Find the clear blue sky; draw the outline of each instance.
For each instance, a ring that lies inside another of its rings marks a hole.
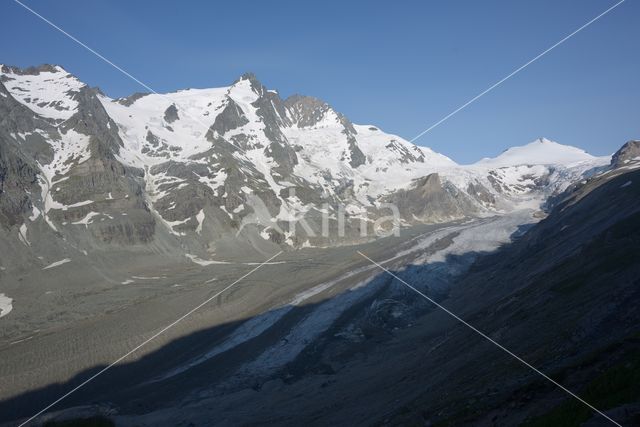
[[[63,0],[59,1],[23,0],[24,2],[161,93],[188,87],[211,87],[228,85],[245,71],[253,71],[266,86],[279,90],[283,97],[297,92],[322,98],[357,123],[373,124],[409,139],[615,3],[609,0],[456,1],[374,2],[327,1],[319,2],[283,1],[239,2]],[[462,112],[417,141],[462,163],[496,155],[509,146],[521,145],[541,136],[583,148],[595,155],[610,154],[628,139],[640,139],[640,37],[638,33],[639,1],[628,1]],[[141,87],[32,15],[11,0],[4,0],[0,8],[2,14],[0,63],[22,66],[50,63],[60,64],[83,80],[114,97],[141,91]]]

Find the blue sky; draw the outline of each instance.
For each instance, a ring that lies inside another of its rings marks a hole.
[[[253,71],[266,86],[279,90],[283,97],[297,92],[322,98],[356,123],[373,124],[409,139],[615,3],[608,0],[539,1],[509,1],[323,2],[278,1],[258,2],[231,2],[64,0],[59,1],[21,0],[159,92],[171,91],[188,87],[211,87],[228,85],[245,71]],[[628,139],[640,139],[640,38],[637,31],[640,2],[628,1],[511,79],[417,141],[463,164],[498,154],[509,146],[521,145],[541,136],[582,148],[597,156],[611,154]],[[2,14],[0,63],[22,66],[58,63],[90,85],[98,86],[113,98],[144,89],[10,0],[4,0],[1,7]]]

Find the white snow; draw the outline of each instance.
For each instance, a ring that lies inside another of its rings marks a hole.
[[[203,223],[205,218],[205,214],[203,210],[201,209],[196,216],[196,220],[198,221],[198,225],[196,229],[196,233],[201,235]]]
[[[0,73],[7,80],[3,83],[7,89],[16,100],[40,116],[53,119],[66,120],[74,114],[79,104],[73,98],[73,92],[77,92],[86,85],[57,65],[55,72],[41,72],[37,75],[17,74],[9,71]]]
[[[227,173],[221,169],[214,174],[213,178],[205,176],[200,176],[199,181],[205,184],[211,188],[216,194],[220,188],[223,187],[227,177]]]
[[[89,159],[90,155],[89,144],[89,136],[70,130],[58,139],[51,139],[47,134],[43,134],[47,139],[53,151],[54,156],[52,161],[46,165],[38,164],[42,173],[39,178],[43,203],[42,211],[38,210],[38,214],[42,214],[46,222],[52,229],[57,231],[56,227],[48,217],[48,212],[52,209],[60,209],[64,210],[85,205],[94,202],[90,201],[85,201],[69,205],[65,205],[53,199],[52,190],[56,184],[64,181],[70,177],[66,176],[73,166],[80,164]],[[31,218],[37,218],[35,209]]]
[[[94,203],[92,200],[87,200],[79,202],[78,202],[68,205],[62,205],[61,210],[67,210],[70,208],[80,207]]]
[[[63,181],[65,176],[74,165],[80,164],[89,159],[90,155],[89,146],[90,137],[72,130],[62,134],[60,139],[53,139],[43,132],[42,134],[49,142],[54,153],[54,158],[50,163],[41,167],[46,176],[49,179],[52,189],[55,184]],[[62,177],[56,180],[53,179],[58,176]]]
[[[29,218],[30,221],[32,222],[36,220],[40,215],[40,210],[34,205],[32,208],[32,214]]]
[[[185,232],[174,231],[174,227],[187,223],[191,219],[190,217],[183,220],[170,221],[165,219],[158,213],[158,217],[165,223],[171,233],[177,236],[186,236]]]
[[[71,262],[71,259],[67,258],[54,262],[43,268],[43,270],[48,270],[46,269],[54,268],[60,266],[69,262]]]
[[[583,150],[575,147],[560,144],[545,138],[541,138],[524,146],[511,147],[495,158],[485,158],[476,163],[476,165],[496,167],[539,164],[537,165],[554,164],[568,165],[581,162],[597,160],[596,158]]]
[[[13,308],[12,304],[13,300],[13,299],[7,296],[3,293],[0,293],[0,318],[5,316],[11,312]]]
[[[99,98],[106,110],[118,125],[119,133],[125,144],[119,154],[125,164],[144,168],[172,159],[179,161],[187,161],[192,155],[204,152],[210,148],[211,144],[205,137],[207,130],[213,123],[220,107],[224,103],[227,88],[215,88],[211,89],[191,89],[165,94],[149,94],[137,100],[130,106],[123,105],[107,97],[100,96]],[[180,151],[165,150],[168,158],[160,156],[157,148],[145,140],[149,131],[159,140],[171,146],[180,147]],[[164,120],[165,111],[173,104],[177,107],[179,119],[169,125]],[[141,151],[146,147],[152,151],[145,153]]]
[[[94,217],[101,215],[100,213],[96,212],[89,212],[85,217],[78,221],[74,222],[71,223],[74,225],[84,225],[87,227],[92,222]]]
[[[195,263],[202,266],[205,266],[217,264],[229,264],[228,262],[222,261],[208,260],[204,260],[192,254],[185,254],[185,256]]]
[[[334,113],[329,113],[318,126],[304,128],[292,127],[283,129],[285,134],[290,142],[305,147],[299,154],[299,162],[294,171],[299,176],[322,187],[327,193],[332,194],[336,183],[352,179],[357,200],[364,205],[370,206],[369,196],[375,198],[390,191],[408,186],[413,179],[435,172],[452,168],[458,166],[452,160],[425,147],[419,147],[396,135],[389,134],[367,125],[354,125],[356,143],[366,158],[366,163],[354,169],[350,164],[350,150],[348,138],[343,132],[343,128]],[[329,171],[332,181],[326,180]]]
[[[30,246],[31,245],[28,239],[27,238],[27,227],[25,223],[24,223],[20,226],[19,233],[19,237],[20,241],[26,245],[26,246]]]

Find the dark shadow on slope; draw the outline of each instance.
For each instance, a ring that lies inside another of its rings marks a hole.
[[[177,404],[195,390],[210,389],[218,385],[221,393],[251,388],[258,391],[270,380],[277,379],[286,384],[295,382],[308,375],[335,375],[334,368],[323,360],[329,350],[338,361],[347,362],[393,339],[398,332],[435,309],[434,305],[420,297],[386,273],[381,273],[363,287],[374,289],[368,293],[363,291],[363,296],[336,317],[327,328],[309,342],[297,357],[275,370],[229,383],[234,377],[232,373],[267,349],[281,345],[287,346],[286,334],[322,307],[349,295],[350,291],[320,302],[303,306],[285,307],[258,316],[267,316],[286,311],[279,320],[263,333],[172,377],[156,382],[146,383],[208,351],[250,319],[240,322],[233,322],[196,332],[176,340],[137,361],[115,366],[54,407],[52,411],[93,404],[112,407],[125,414],[141,414]],[[394,273],[439,302],[447,299],[447,270],[452,265],[463,265],[469,263],[468,259],[478,257],[484,262],[490,262],[500,254],[467,254],[463,256],[449,256],[445,262],[419,266],[410,266]],[[52,385],[20,395],[0,403],[1,421],[8,421],[31,416],[48,404],[101,370],[102,365],[78,374],[66,383]],[[396,396],[390,392],[385,399],[390,408],[394,408]],[[354,338],[341,335],[355,328],[362,335]],[[370,372],[374,376],[382,373],[385,365],[380,365],[381,372]],[[309,390],[309,399],[313,398],[314,390]],[[434,279],[440,279],[433,290]],[[476,336],[472,342],[482,341]],[[548,392],[550,388],[540,385]]]
[[[639,330],[637,304],[640,300],[640,259],[640,215],[634,206],[637,200],[594,205],[587,196],[580,204],[568,207],[564,213],[550,216],[515,243],[492,254],[468,254],[448,257],[444,263],[410,267],[394,273],[437,300],[466,311],[465,319],[539,365],[549,363],[558,372],[568,369],[565,365],[574,364],[573,375],[588,364],[580,359],[589,353],[601,353],[601,347]],[[176,340],[137,361],[115,366],[52,409],[107,402],[127,413],[142,413],[177,403],[191,391],[221,385],[220,392],[249,388],[260,389],[269,379],[278,378],[291,384],[308,374],[332,375],[334,371],[322,358],[328,348],[346,340],[338,356],[348,359],[395,338],[398,331],[423,317],[436,314],[433,306],[385,273],[381,273],[358,290],[346,292],[314,304],[280,308],[284,314],[263,333],[186,371],[165,380],[149,384],[144,383],[205,353],[251,319],[213,327]],[[391,408],[389,417],[398,424],[415,422],[421,411],[449,414],[450,422],[475,420],[492,411],[500,411],[508,396],[495,401],[476,400],[474,411],[469,412],[464,399],[471,394],[490,395],[476,373],[464,372],[465,365],[451,365],[449,382],[472,381],[446,402],[435,402],[433,397],[417,398],[398,409],[397,397],[390,389],[382,401]],[[297,343],[288,342],[288,332],[324,309],[354,296],[358,297],[304,344],[304,348],[296,357],[273,370],[228,383],[238,368],[252,361],[266,349],[278,347],[285,353]],[[0,402],[1,421],[30,416],[101,369],[96,367],[79,374],[66,384],[54,384]],[[518,371],[501,371],[504,367],[489,359],[482,368],[502,373],[496,381],[506,390],[523,390],[537,376],[518,365]],[[495,358],[496,349],[459,326],[466,334],[458,334],[463,345],[451,348],[446,343],[437,351],[454,350],[459,358],[461,347],[465,352],[484,344],[483,351]],[[480,256],[462,280],[450,288],[447,276],[452,265],[465,265],[472,256]],[[613,189],[622,187],[618,179],[599,196],[609,203],[612,199]],[[446,328],[430,325],[432,335],[447,335],[451,330],[450,323]],[[420,349],[425,342],[408,342],[403,349]],[[547,384],[544,393],[558,392]],[[378,374],[389,367],[381,362]],[[555,402],[563,402],[566,396],[554,397]],[[563,231],[566,222],[572,223],[568,231]],[[585,386],[584,378],[573,387]],[[418,387],[428,389],[428,383],[420,383]],[[435,369],[428,362],[422,369]],[[256,317],[268,316],[272,311]]]
[[[49,410],[53,412],[67,408],[92,404],[113,406],[128,413],[143,413],[176,403],[194,390],[211,386],[224,381],[224,387],[232,391],[244,388],[260,389],[265,382],[275,378],[289,383],[304,375],[332,372],[318,359],[324,348],[340,338],[341,332],[357,322],[362,332],[362,339],[346,340],[347,344],[340,357],[345,358],[393,338],[395,330],[404,328],[414,320],[433,309],[433,305],[424,300],[386,273],[381,273],[357,290],[346,292],[313,304],[281,307],[252,318],[208,328],[177,339],[134,362],[125,362],[111,368]],[[286,349],[286,334],[319,309],[343,298],[351,298],[345,308],[338,306],[335,318],[313,338],[297,357],[265,375],[226,384],[234,371],[258,356],[268,348],[284,344]],[[31,416],[58,398],[101,371],[106,366],[102,365],[81,372],[68,382],[52,384],[0,402],[0,423]],[[420,266],[411,265],[394,273],[438,301],[446,300],[447,286],[455,276],[450,273],[451,266],[465,266],[482,254],[472,253],[461,256],[448,256],[446,261]],[[187,364],[222,343],[245,323],[262,319],[267,320],[273,316],[279,317],[275,323],[259,335],[171,377],[157,381],[173,369]]]

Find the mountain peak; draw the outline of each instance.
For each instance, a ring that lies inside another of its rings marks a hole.
[[[285,105],[289,107],[296,105],[303,105],[309,108],[331,108],[328,104],[320,99],[315,97],[298,94],[294,94],[287,97],[284,101]]]
[[[243,79],[251,80],[253,79],[257,79],[255,73],[249,71],[242,74],[240,78]]]
[[[512,166],[528,164],[570,164],[584,161],[595,160],[594,156],[579,148],[567,145],[563,145],[549,139],[543,137],[523,146],[517,146],[509,148],[495,158],[485,158],[476,163],[476,165],[496,167]]]
[[[62,66],[54,64],[43,64],[36,66],[32,66],[25,68],[20,68],[22,67],[0,64],[0,72],[3,74],[12,74],[24,76],[29,75],[38,75],[43,72],[56,73],[62,73],[66,75],[70,74]]]
[[[263,85],[261,83],[253,72],[244,72],[239,78],[234,81],[234,85],[240,82],[245,80],[249,81],[252,85],[253,86],[259,86]]]
[[[78,105],[78,101],[73,97],[86,85],[59,65],[43,64],[42,65],[25,68],[4,65],[0,65],[0,79],[14,98],[40,116],[49,118],[66,120],[74,113]]]
[[[258,79],[254,73],[250,72],[246,72],[233,82],[231,89],[232,91],[235,88],[240,88],[248,85],[252,91],[256,93],[258,96],[262,96],[266,93],[266,89]]]
[[[640,161],[640,140],[630,140],[621,147],[612,157],[611,161],[611,165],[615,167],[623,166],[631,162],[635,162]]]
[[[321,122],[341,124],[349,132],[353,134],[357,133],[353,127],[352,123],[343,115],[335,110],[327,103],[321,99],[310,96],[306,96],[298,94],[290,95],[283,103],[288,108],[291,115],[298,127],[311,127],[319,125]]]

